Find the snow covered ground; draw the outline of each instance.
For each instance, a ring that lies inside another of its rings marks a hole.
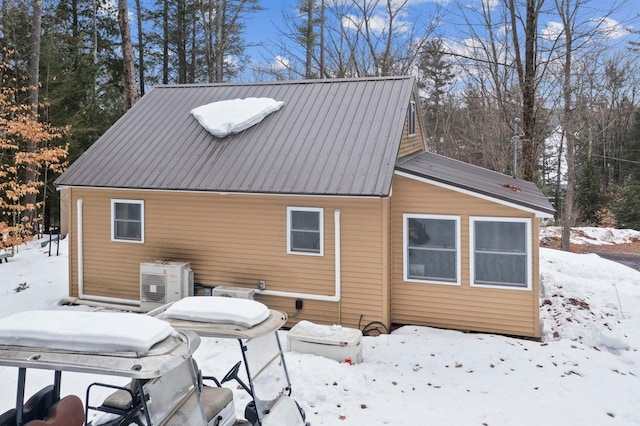
[[[308,354],[287,353],[287,361],[293,383],[293,395],[303,406],[312,425],[411,425],[430,424],[463,425],[640,425],[640,272],[591,254],[582,255],[541,248],[541,317],[543,324],[543,340],[539,342],[496,335],[467,333],[406,325],[390,335],[363,338],[363,364],[350,365]],[[57,302],[67,294],[67,241],[61,241],[61,257],[50,257],[39,244],[24,246],[9,262],[0,264],[0,317],[30,309],[89,309],[57,306]],[[239,359],[237,343],[205,338],[195,357],[205,373],[221,376]],[[17,372],[0,366],[0,413],[13,405]],[[591,243],[623,243],[638,236],[635,231],[608,230],[587,231]],[[63,378],[63,394],[72,393],[83,395],[87,384],[97,379],[88,375],[70,374]],[[34,372],[28,378],[28,395],[51,380],[49,372]],[[247,400],[243,392],[233,387],[239,417]]]

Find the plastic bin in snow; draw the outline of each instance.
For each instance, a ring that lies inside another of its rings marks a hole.
[[[289,351],[314,354],[336,360],[340,362],[346,362],[352,364],[360,363],[363,361],[362,352],[362,333],[359,329],[348,328],[337,325],[330,326],[326,325],[320,325],[307,321],[302,321],[289,330],[287,338]]]

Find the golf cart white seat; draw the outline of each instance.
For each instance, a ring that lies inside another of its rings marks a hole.
[[[205,412],[205,416],[208,422],[211,422],[215,417],[220,415],[221,412],[231,404],[231,409],[234,409],[232,402],[233,402],[233,393],[229,388],[220,387],[202,386],[201,399]]]

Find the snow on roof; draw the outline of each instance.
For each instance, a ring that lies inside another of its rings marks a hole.
[[[184,298],[176,302],[165,311],[165,316],[169,318],[201,322],[231,324],[240,325],[246,327],[252,327],[266,320],[269,316],[269,309],[263,304],[253,300],[213,296],[201,297],[195,296]]]
[[[85,352],[132,352],[145,353],[156,343],[161,341],[173,333],[173,328],[167,323],[158,319],[143,315],[131,313],[118,313],[75,311],[25,311],[0,319],[0,345],[24,346]]]
[[[262,98],[248,97],[250,98],[225,100],[211,103],[194,108],[191,113],[201,125],[210,133],[219,138],[223,138],[233,133],[238,133],[254,125],[259,123],[270,114],[280,109],[285,103],[271,98]]]

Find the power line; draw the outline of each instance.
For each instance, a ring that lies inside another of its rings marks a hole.
[[[610,159],[623,162],[627,162],[636,164],[640,164],[640,161],[630,160],[623,159],[609,156],[604,156],[592,153],[591,155],[594,156],[606,159]]]

